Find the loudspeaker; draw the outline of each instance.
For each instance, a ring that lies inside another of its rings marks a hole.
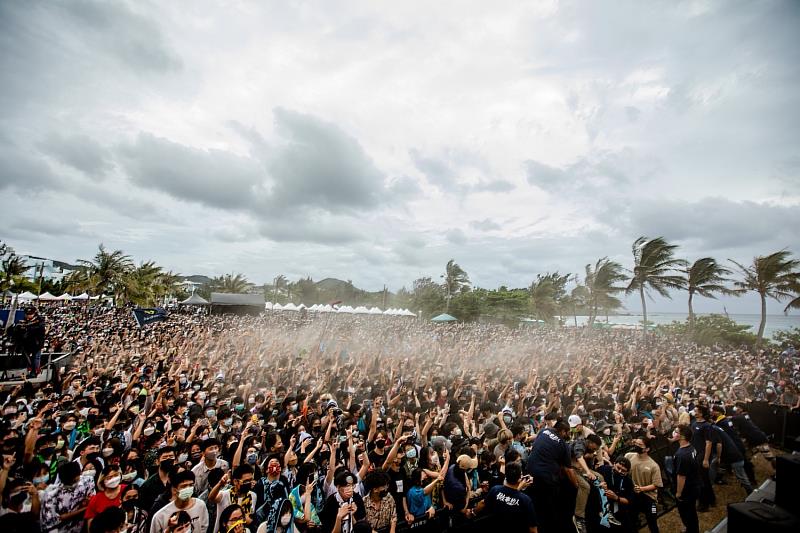
[[[766,503],[745,501],[728,505],[728,514],[727,533],[752,533],[757,530],[771,533],[795,533],[800,530],[800,519],[786,510]]]
[[[800,479],[800,454],[782,455],[776,457],[776,484],[775,503],[781,507],[796,514],[800,511],[798,508],[798,502],[800,502],[800,486],[797,484]]]

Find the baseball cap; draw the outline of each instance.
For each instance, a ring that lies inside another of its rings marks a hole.
[[[570,427],[572,428],[576,427],[581,424],[582,424],[582,421],[579,415],[574,414],[569,416],[568,421]]]

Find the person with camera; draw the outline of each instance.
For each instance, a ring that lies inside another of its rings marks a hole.
[[[513,533],[538,533],[536,512],[532,500],[524,492],[533,482],[531,475],[522,475],[522,467],[519,463],[513,462],[505,466],[505,479],[503,485],[498,485],[490,489],[486,497],[476,508],[478,512],[485,511],[495,516],[495,523],[498,531]]]

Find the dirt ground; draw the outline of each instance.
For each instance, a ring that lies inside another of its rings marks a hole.
[[[738,483],[733,473],[729,472],[725,477],[726,485],[715,485],[716,503],[708,512],[698,513],[701,532],[710,530],[720,522],[727,514],[727,504],[743,501],[746,496],[745,492]],[[658,521],[660,531],[664,533],[679,533],[684,530],[676,507],[668,513],[660,517]],[[753,459],[757,481],[755,488],[759,487],[768,476],[770,471],[767,461],[759,455]],[[647,527],[640,529],[640,533],[645,533],[649,531]],[[776,450],[772,450],[777,456],[781,453]]]

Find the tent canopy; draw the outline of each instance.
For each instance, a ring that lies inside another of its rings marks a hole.
[[[443,313],[431,319],[432,322],[452,322],[457,321],[457,319],[449,314]]]
[[[74,300],[89,300],[89,295],[85,292],[81,294],[72,298]]]
[[[254,294],[219,293],[212,291],[210,303],[217,306],[224,306],[228,305],[233,306],[256,306],[263,308],[265,304],[265,300],[262,295]]]
[[[19,294],[17,297],[19,301],[31,301],[37,299],[36,295],[28,291]]]
[[[56,296],[56,300],[66,301],[70,301],[72,298],[72,296],[68,293],[64,293],[57,297]]]
[[[192,294],[192,295],[180,303],[180,305],[207,305],[210,303],[200,296],[196,294]]]

